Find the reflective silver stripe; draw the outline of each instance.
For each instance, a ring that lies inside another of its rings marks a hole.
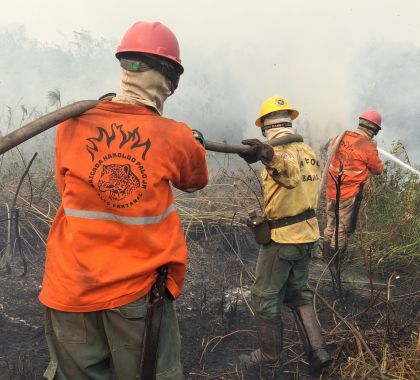
[[[170,213],[176,210],[175,205],[173,204],[167,208],[163,214],[157,216],[141,217],[136,217],[122,216],[111,213],[105,212],[92,211],[71,209],[72,208],[64,208],[66,216],[78,217],[79,218],[97,220],[103,220],[112,221],[124,224],[131,225],[144,225],[158,223],[165,219]]]

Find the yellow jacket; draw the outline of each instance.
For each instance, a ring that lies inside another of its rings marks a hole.
[[[280,146],[274,148],[275,155],[272,161],[262,173],[264,196],[264,216],[272,221],[285,217],[298,215],[309,209],[316,209],[317,204],[319,183],[321,176],[320,164],[312,148],[304,143],[292,143]],[[311,219],[287,226],[271,230],[271,240],[280,243],[304,243],[313,242],[319,239],[319,229],[316,217]],[[281,131],[273,137],[280,137],[291,132],[287,131]]]

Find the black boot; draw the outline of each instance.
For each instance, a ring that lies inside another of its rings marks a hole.
[[[239,355],[239,361],[247,366],[258,365],[275,365],[280,364],[283,344],[283,330],[281,321],[275,323],[267,320],[260,317],[256,316],[256,327],[260,348],[254,351],[249,355]]]
[[[321,330],[315,315],[314,309],[312,305],[303,305],[292,310],[302,343],[303,343],[308,359],[310,365],[310,369],[313,374],[319,374],[322,370],[331,364],[331,358],[326,348],[325,340],[322,335]]]

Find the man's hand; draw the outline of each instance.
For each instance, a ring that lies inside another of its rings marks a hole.
[[[240,153],[239,152],[239,156],[243,158],[247,163],[251,164],[261,160],[263,164],[268,165],[272,160],[274,156],[274,150],[270,145],[262,143],[259,139],[249,139],[244,141],[243,139],[242,144],[251,146],[247,149]]]
[[[201,145],[205,146],[205,140],[203,134],[199,131],[195,129],[192,129],[193,136],[194,136],[196,140],[200,142]]]

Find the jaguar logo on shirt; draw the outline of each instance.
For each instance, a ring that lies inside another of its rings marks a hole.
[[[148,183],[147,174],[144,162],[151,145],[150,139],[142,140],[138,128],[129,131],[125,131],[123,125],[118,125],[114,123],[108,128],[97,127],[98,132],[97,136],[88,138],[86,147],[92,161],[92,166],[88,178],[88,182],[92,188],[96,189],[99,197],[106,205],[112,208],[128,208],[133,206],[140,201],[144,191],[147,187]]]
[[[140,187],[140,182],[136,175],[132,171],[131,166],[128,164],[121,165],[117,164],[111,164],[107,165],[103,164],[102,170],[98,185],[99,190],[103,193],[109,192],[109,198],[112,200],[123,200],[133,192]]]

